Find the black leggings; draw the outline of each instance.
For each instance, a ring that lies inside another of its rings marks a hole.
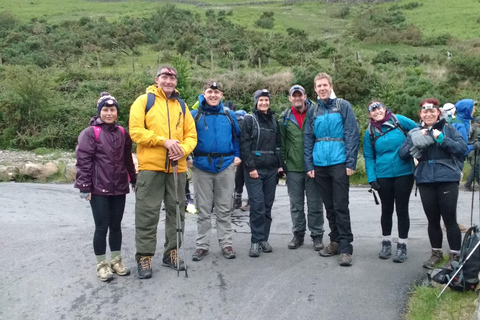
[[[391,178],[378,178],[377,181],[381,188],[380,188],[378,192],[381,199],[382,209],[381,219],[382,235],[385,236],[390,236],[392,232],[392,220],[394,209],[394,205],[396,206],[396,210],[398,223],[398,234],[400,239],[407,239],[410,225],[409,216],[409,200],[414,180],[413,174],[404,176]]]
[[[461,246],[461,233],[456,220],[456,210],[458,198],[458,191],[459,187],[458,182],[438,182],[418,185],[420,192],[421,199],[425,214],[428,220],[428,232],[432,248],[441,248],[443,235],[440,221],[442,217],[445,224],[447,235],[447,239],[451,250],[460,250]]]
[[[242,194],[245,180],[244,175],[244,169],[243,164],[236,167],[235,176],[235,190],[234,188],[235,193],[240,194]]]
[[[93,244],[95,255],[104,255],[106,252],[106,241],[107,231],[109,231],[109,241],[110,251],[120,251],[121,249],[122,236],[121,227],[121,222],[123,217],[126,195],[110,196],[93,195],[90,202],[95,223],[95,231],[94,233]]]

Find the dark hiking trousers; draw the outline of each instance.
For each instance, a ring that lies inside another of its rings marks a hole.
[[[109,234],[109,241],[110,251],[120,251],[122,240],[121,223],[123,218],[126,195],[108,196],[96,195],[92,194],[90,202],[91,207],[95,224],[95,229],[93,243],[94,251],[95,255],[104,255],[106,252],[106,243],[107,231]]]
[[[345,164],[339,164],[337,165],[327,166],[323,167],[315,166],[315,181],[319,187],[321,196],[325,206],[327,218],[329,222],[330,231],[329,236],[331,241],[339,243],[339,253],[353,254],[353,247],[350,242],[353,242],[353,235],[351,229],[350,214],[348,206],[349,204],[349,178],[346,174],[346,168]]]
[[[292,221],[292,232],[298,232],[302,234],[305,234],[307,223],[312,237],[317,236],[323,237],[324,231],[323,227],[324,223],[323,208],[323,204],[318,186],[313,179],[307,176],[306,172],[287,172],[287,177],[286,182],[288,189],[288,193],[290,200],[290,210]],[[306,195],[307,211],[307,220],[305,216],[305,197]]]
[[[250,205],[250,217],[251,239],[251,243],[257,243],[261,241],[268,241],[272,219],[271,212],[275,196],[277,172],[277,168],[271,169],[256,169],[260,178],[252,179],[246,169],[245,172],[245,184],[248,193]]]
[[[399,238],[403,239],[407,239],[410,225],[409,216],[409,200],[414,180],[413,174],[403,176],[388,178],[378,178],[377,181],[381,188],[378,191],[381,201],[382,212],[381,217],[382,236],[390,236],[392,232],[392,219],[395,205],[397,214],[398,232]]]
[[[242,194],[243,192],[243,188],[245,183],[244,170],[245,172],[243,164],[236,167],[235,176],[235,187],[234,192],[237,194]]]
[[[432,248],[442,248],[442,243],[443,237],[441,225],[441,218],[445,224],[448,242],[451,250],[460,250],[461,246],[461,233],[456,220],[456,210],[458,198],[458,192],[459,186],[458,182],[436,182],[417,185],[418,186],[424,211],[428,220],[428,232],[430,241]]]

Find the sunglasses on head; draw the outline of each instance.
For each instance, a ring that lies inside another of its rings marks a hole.
[[[368,111],[370,112],[378,108],[383,108],[384,106],[384,105],[378,102],[376,102],[372,103],[370,106],[369,104]]]

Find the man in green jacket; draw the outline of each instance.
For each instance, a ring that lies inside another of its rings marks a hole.
[[[284,169],[287,175],[287,184],[290,201],[290,209],[293,227],[292,229],[294,236],[291,242],[288,243],[288,248],[295,249],[303,244],[307,225],[305,215],[304,204],[305,193],[307,198],[308,216],[307,214],[308,225],[313,241],[314,250],[318,251],[324,248],[323,241],[324,228],[323,203],[321,198],[319,189],[314,180],[307,175],[304,163],[304,131],[303,127],[307,112],[310,103],[303,87],[299,85],[293,85],[289,91],[289,99],[292,105],[290,108],[284,111],[280,120],[280,131],[282,138],[281,150],[284,161]]]

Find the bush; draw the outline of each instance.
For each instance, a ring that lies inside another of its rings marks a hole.
[[[397,54],[389,50],[384,50],[380,52],[372,59],[372,64],[385,64],[390,63],[397,64],[399,61]]]
[[[263,12],[259,19],[255,22],[255,25],[261,28],[266,29],[273,29],[275,20],[274,17],[274,12],[270,12]]]

